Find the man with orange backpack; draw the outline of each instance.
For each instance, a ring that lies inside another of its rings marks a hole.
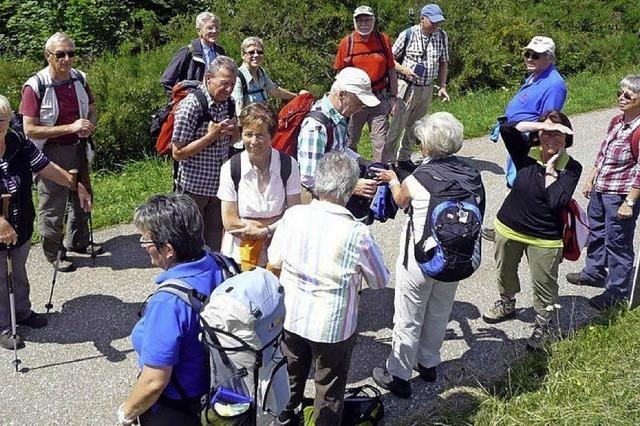
[[[365,108],[353,114],[350,118],[348,128],[349,140],[349,147],[356,152],[363,125],[368,122],[373,151],[373,161],[385,163],[395,159],[390,155],[383,159],[383,150],[389,128],[388,116],[395,112],[397,100],[398,82],[390,40],[388,35],[375,30],[375,16],[372,8],[368,6],[359,6],[353,13],[354,31],[341,40],[335,60],[334,68],[339,71],[347,67],[354,67],[364,70],[370,78],[372,91],[380,102],[377,106]]]
[[[225,56],[219,56],[207,66],[203,84],[188,95],[177,105],[171,142],[173,158],[179,163],[175,189],[190,196],[196,203],[204,221],[204,235],[206,245],[213,251],[220,250],[223,229],[221,215],[221,203],[217,196],[221,165],[227,161],[231,141],[238,140],[239,136],[236,120],[235,105],[231,97],[237,75],[237,67],[233,60]]]

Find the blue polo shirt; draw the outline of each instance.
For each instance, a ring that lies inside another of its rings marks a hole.
[[[138,363],[141,370],[144,365],[158,368],[172,366],[175,376],[189,398],[202,395],[209,390],[209,376],[205,351],[197,336],[201,330],[197,313],[175,295],[165,292],[160,292],[150,297],[143,315],[132,331],[132,344],[139,357]],[[159,284],[169,279],[180,279],[194,288],[199,292],[208,296],[222,281],[222,274],[213,257],[207,253],[198,260],[177,265],[157,276],[155,282]],[[163,392],[164,396],[173,399],[182,399],[179,393],[170,382]]]
[[[514,123],[525,121],[537,121],[540,116],[545,112],[552,109],[559,110],[563,108],[567,93],[567,89],[564,80],[552,64],[535,80],[530,76],[526,79],[524,84],[508,104],[505,111],[507,122]]]

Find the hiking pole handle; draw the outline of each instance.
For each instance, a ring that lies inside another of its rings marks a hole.
[[[3,218],[9,222],[10,217],[9,216],[10,203],[11,199],[11,194],[3,194],[1,195],[2,201],[2,214]]]
[[[74,192],[77,188],[78,173],[78,169],[72,169],[67,172],[71,175],[71,181],[69,189]]]

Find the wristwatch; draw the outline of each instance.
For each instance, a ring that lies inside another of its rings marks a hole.
[[[635,203],[635,200],[627,199],[624,200],[624,204],[625,204],[629,207],[634,207]]]

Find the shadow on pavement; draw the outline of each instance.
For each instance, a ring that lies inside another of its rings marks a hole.
[[[105,253],[96,257],[95,264],[89,255],[73,255],[73,253],[69,253],[69,257],[71,258],[78,268],[91,268],[95,266],[109,267],[113,270],[144,269],[152,267],[147,253],[139,244],[140,234],[130,234],[115,237],[103,242]]]
[[[487,171],[494,174],[499,175],[504,175],[505,173],[503,167],[491,161],[483,160],[471,157],[460,156],[459,157],[465,160],[480,171]]]
[[[48,314],[49,325],[43,329],[34,330],[26,328],[20,332],[27,342],[69,344],[91,342],[99,352],[111,362],[119,362],[124,360],[126,353],[131,351],[120,351],[112,346],[112,342],[129,336],[138,318],[137,313],[141,305],[140,303],[128,303],[112,296],[95,294],[80,297],[64,302],[59,312]],[[68,362],[81,361],[85,359],[79,359]]]

